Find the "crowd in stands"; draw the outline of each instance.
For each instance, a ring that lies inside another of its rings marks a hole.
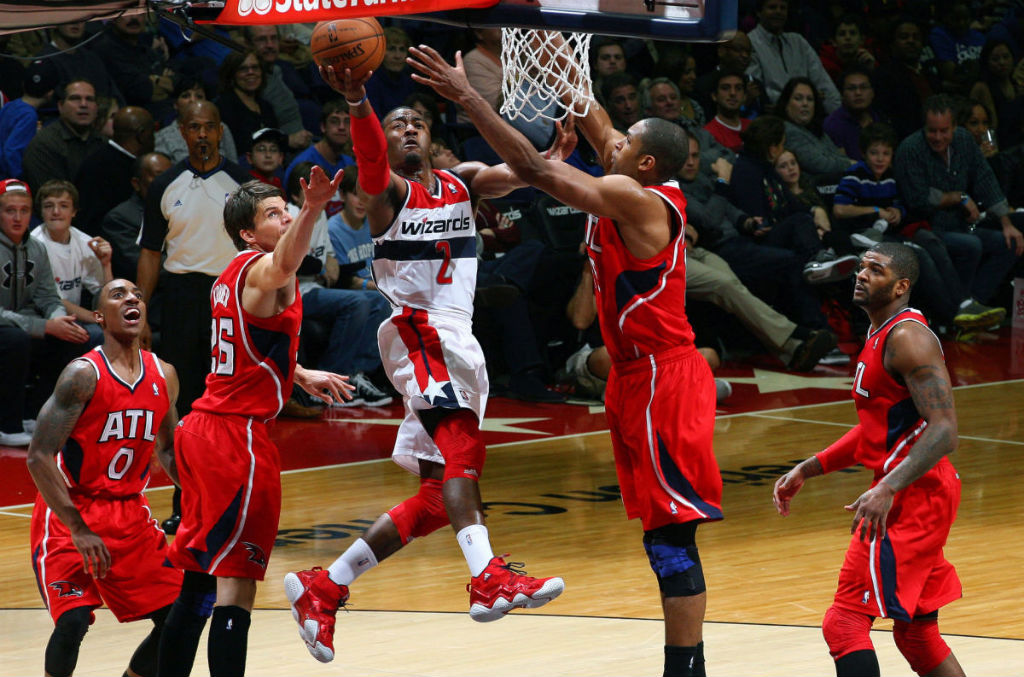
[[[673,121],[689,131],[691,158],[678,177],[687,198],[688,310],[709,363],[757,354],[795,371],[849,359],[837,346],[864,337],[861,313],[850,313],[851,276],[862,250],[883,239],[913,244],[923,271],[913,299],[941,334],[966,340],[1005,321],[1024,246],[1024,7],[1022,0],[853,1],[740,0],[740,30],[722,44],[690,44],[597,36],[590,49],[593,91],[621,131],[650,115]],[[113,275],[139,282],[150,301],[154,345],[181,376],[180,414],[187,412],[210,366],[209,285],[236,252],[222,226],[223,197],[253,177],[282,188],[296,211],[302,203],[298,180],[318,164],[329,174],[348,168],[339,194],[327,206],[301,279],[305,306],[302,358],[327,370],[353,374],[358,382],[355,405],[374,406],[392,401],[376,349],[375,326],[390,312],[368,272],[373,249],[357,193],[347,103],[322,81],[310,55],[308,25],[214,29],[240,46],[238,51],[149,16],[125,16],[105,22],[77,23],[0,36],[0,332],[0,444],[26,444],[38,409],[64,363],[97,342],[88,296]],[[486,351],[496,394],[543,402],[601,397],[609,363],[594,325],[580,245],[586,216],[524,188],[499,201],[481,203],[476,328]],[[432,166],[446,168],[468,160],[499,162],[454,103],[437,99],[412,79],[405,58],[410,45],[428,43],[450,59],[461,49],[469,81],[497,109],[501,103],[500,29],[459,30],[395,16],[384,20],[387,48],[383,65],[365,87],[379,117],[400,104],[418,109],[432,129]],[[541,151],[551,143],[555,127],[544,121],[513,121]],[[594,153],[582,140],[569,162],[595,174],[601,171]],[[296,416],[320,414],[297,394],[287,410]]]

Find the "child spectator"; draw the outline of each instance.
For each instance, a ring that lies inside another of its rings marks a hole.
[[[906,210],[902,203],[892,166],[897,139],[894,129],[883,123],[873,123],[864,129],[860,143],[865,159],[852,167],[841,180],[836,192],[833,208],[838,233],[849,233],[853,245],[866,249],[882,241],[909,241],[918,257],[920,266],[920,277],[915,289],[919,303],[940,326],[952,323],[961,328],[998,324],[1005,316],[1005,309],[984,306],[965,293],[958,274],[941,239],[925,224],[917,223],[905,224]]]
[[[853,234],[849,237],[856,246],[867,248],[883,240],[881,235],[891,228],[897,232],[906,216],[906,210],[902,204],[892,168],[892,162],[897,141],[895,131],[885,123],[872,123],[863,130],[860,139],[860,146],[865,159],[852,166],[842,178],[837,188],[833,206],[833,213],[840,229]]]
[[[343,288],[376,290],[376,286],[370,276],[370,266],[373,255],[373,245],[366,220],[366,207],[359,195],[357,184],[358,174],[357,166],[353,165],[345,169],[345,173],[339,188],[339,192],[344,200],[344,205],[341,211],[330,217],[327,225],[331,243],[342,265],[348,264],[349,276],[340,278],[338,286]],[[360,262],[364,265],[356,267]]]
[[[45,246],[59,296],[68,314],[73,315],[89,334],[89,347],[103,343],[103,331],[96,322],[94,313],[82,305],[82,287],[95,296],[103,285],[113,278],[111,266],[112,246],[102,237],[90,237],[70,224],[78,211],[79,194],[74,184],[63,180],[51,180],[42,185],[36,196],[37,208],[44,222],[32,231],[30,236]]]
[[[287,144],[287,137],[279,130],[272,128],[263,128],[253,133],[251,149],[245,155],[250,166],[249,173],[255,179],[283,190],[282,178],[284,171],[283,165],[284,155],[284,149]]]

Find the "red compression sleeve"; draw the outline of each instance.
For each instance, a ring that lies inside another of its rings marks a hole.
[[[858,424],[830,446],[816,455],[825,474],[851,466],[857,463],[855,455],[861,436],[862,430]]]
[[[359,172],[358,181],[361,188],[369,195],[378,195],[384,192],[390,180],[390,168],[387,155],[387,144],[380,122],[372,111],[367,117],[351,117],[351,134],[353,141],[353,148]]]

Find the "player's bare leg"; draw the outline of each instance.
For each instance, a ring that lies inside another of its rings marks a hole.
[[[706,607],[707,592],[690,597],[662,597],[663,610],[665,621],[665,634],[666,644],[680,646],[694,646],[702,641],[702,630]]]
[[[706,607],[706,592],[697,595],[686,597],[662,597],[665,632],[666,658],[664,676],[668,677],[704,675],[702,630]],[[682,658],[683,670],[678,672],[672,667],[676,662],[676,658]]]
[[[942,661],[937,667],[928,673],[928,677],[965,677],[965,673],[954,654],[951,653],[947,658]]]

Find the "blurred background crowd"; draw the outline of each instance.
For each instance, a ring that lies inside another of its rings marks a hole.
[[[690,160],[677,177],[687,197],[688,312],[712,368],[727,360],[754,360],[806,372],[821,363],[845,364],[868,328],[849,302],[858,252],[882,240],[909,242],[921,260],[922,276],[912,300],[948,340],[972,340],[1004,323],[1024,248],[1024,5],[1020,0],[740,1],[740,29],[727,43],[691,44],[596,36],[589,51],[594,94],[622,131],[649,115],[671,120],[690,132]],[[329,173],[349,167],[339,193],[323,213],[301,280],[305,311],[300,362],[353,375],[358,387],[353,406],[387,405],[393,394],[380,369],[375,328],[390,312],[368,273],[373,247],[357,192],[346,102],[320,79],[309,50],[310,24],[213,29],[243,47],[238,51],[149,16],[126,16],[106,22],[77,23],[0,36],[0,371],[0,444],[27,444],[36,413],[66,362],[102,339],[92,320],[90,297],[111,275],[135,280],[148,295],[154,348],[182,375],[181,415],[200,393],[210,357],[209,288],[234,252],[220,221],[224,195],[252,177],[281,187],[296,211],[302,203],[298,180],[319,164]],[[529,188],[478,206],[479,274],[474,328],[487,354],[495,394],[542,402],[601,398],[610,363],[594,324],[592,290],[580,247],[586,216]],[[498,109],[501,104],[501,30],[460,30],[430,22],[384,18],[387,52],[366,89],[379,117],[401,104],[419,110],[432,130],[431,164],[446,169],[465,161],[500,162],[453,102],[439,100],[412,80],[405,58],[410,45],[430,44],[449,59],[461,49],[470,82]],[[515,123],[541,151],[553,141],[554,126],[544,120]],[[597,176],[603,170],[583,140],[569,161]],[[295,396],[285,414],[320,416],[313,403]],[[29,212],[17,208],[25,194],[32,199]],[[719,381],[719,398],[728,398],[729,384]]]

